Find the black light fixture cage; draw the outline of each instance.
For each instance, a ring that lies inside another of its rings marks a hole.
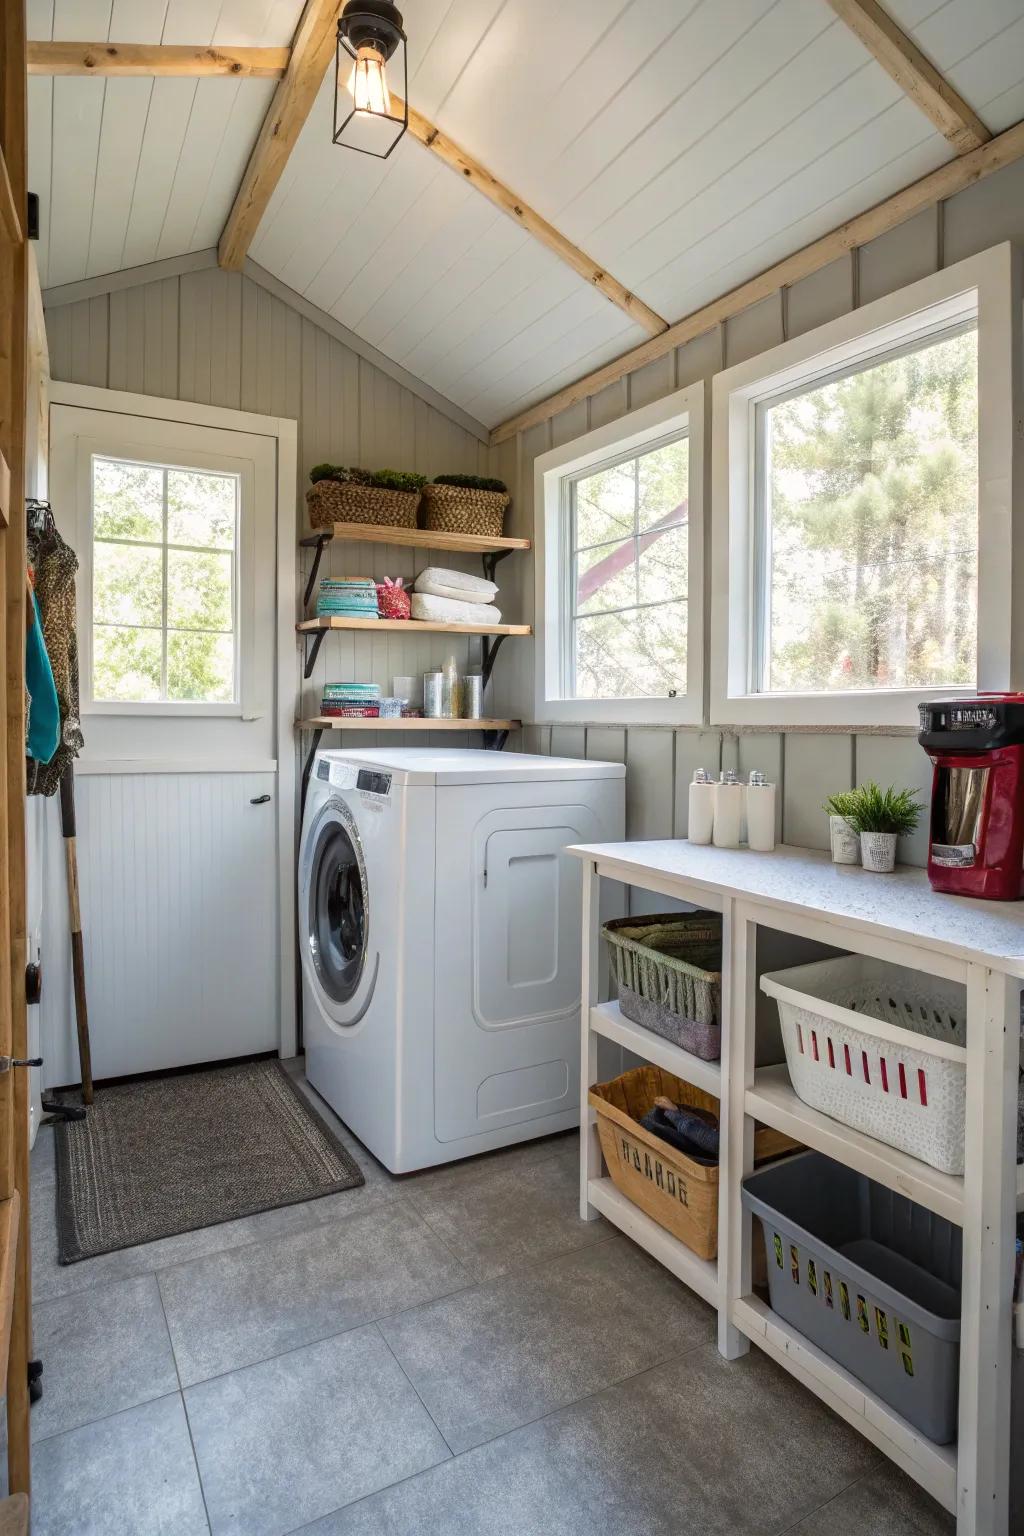
[[[390,0],[348,0],[338,22],[337,33],[333,143],[376,158],[388,158],[408,128],[408,77],[407,44],[402,15]],[[365,46],[376,48],[388,65],[400,47],[402,63],[402,116],[380,113],[371,114],[376,122],[391,122],[397,131],[386,149],[379,150],[363,146],[344,136],[356,117],[364,118],[370,114],[356,112],[355,103],[339,123],[339,103],[347,87],[344,82],[358,60],[358,50]]]

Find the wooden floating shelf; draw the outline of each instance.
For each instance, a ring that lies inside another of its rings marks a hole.
[[[337,730],[428,731],[506,731],[519,728],[522,721],[511,719],[414,718],[404,717],[358,717],[318,716],[296,721],[297,728],[303,730],[333,729]]]
[[[530,625],[479,625],[413,620],[357,619],[338,617],[318,617],[300,621],[296,626],[299,633],[324,630],[348,630],[391,633],[402,632],[411,636],[420,633],[437,633],[475,635],[528,636],[533,633]]]
[[[529,539],[454,534],[446,532],[375,525],[336,523],[329,528],[322,529],[300,542],[305,546],[314,546],[324,537],[334,541],[359,542],[479,554],[528,550],[532,547]]]

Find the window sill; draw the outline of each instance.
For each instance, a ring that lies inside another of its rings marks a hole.
[[[241,703],[213,703],[190,701],[175,702],[171,701],[145,702],[113,701],[90,701],[82,703],[81,710],[82,716],[116,716],[137,718],[147,716],[181,718],[188,717],[243,718],[243,709]]]
[[[760,726],[784,730],[789,728],[835,730],[867,728],[918,728],[918,706],[925,701],[976,696],[977,687],[962,686],[898,690],[882,689],[819,693],[778,693],[714,697],[709,722],[714,726]]]
[[[665,698],[616,700],[606,699],[558,699],[536,700],[534,722],[540,724],[570,724],[606,726],[672,726],[699,725],[703,723],[702,701],[683,695],[674,699]]]

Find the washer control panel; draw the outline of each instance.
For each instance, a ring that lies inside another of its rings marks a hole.
[[[363,792],[380,796],[387,796],[390,792],[392,777],[390,773],[361,769],[357,773],[356,785],[357,789]]]

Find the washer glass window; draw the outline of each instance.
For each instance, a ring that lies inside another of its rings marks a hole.
[[[359,983],[366,951],[367,929],[367,899],[361,859],[350,832],[342,822],[332,818],[325,822],[318,835],[314,851],[310,883],[309,942],[318,977],[326,993],[336,1002],[346,1002],[353,996]]]

